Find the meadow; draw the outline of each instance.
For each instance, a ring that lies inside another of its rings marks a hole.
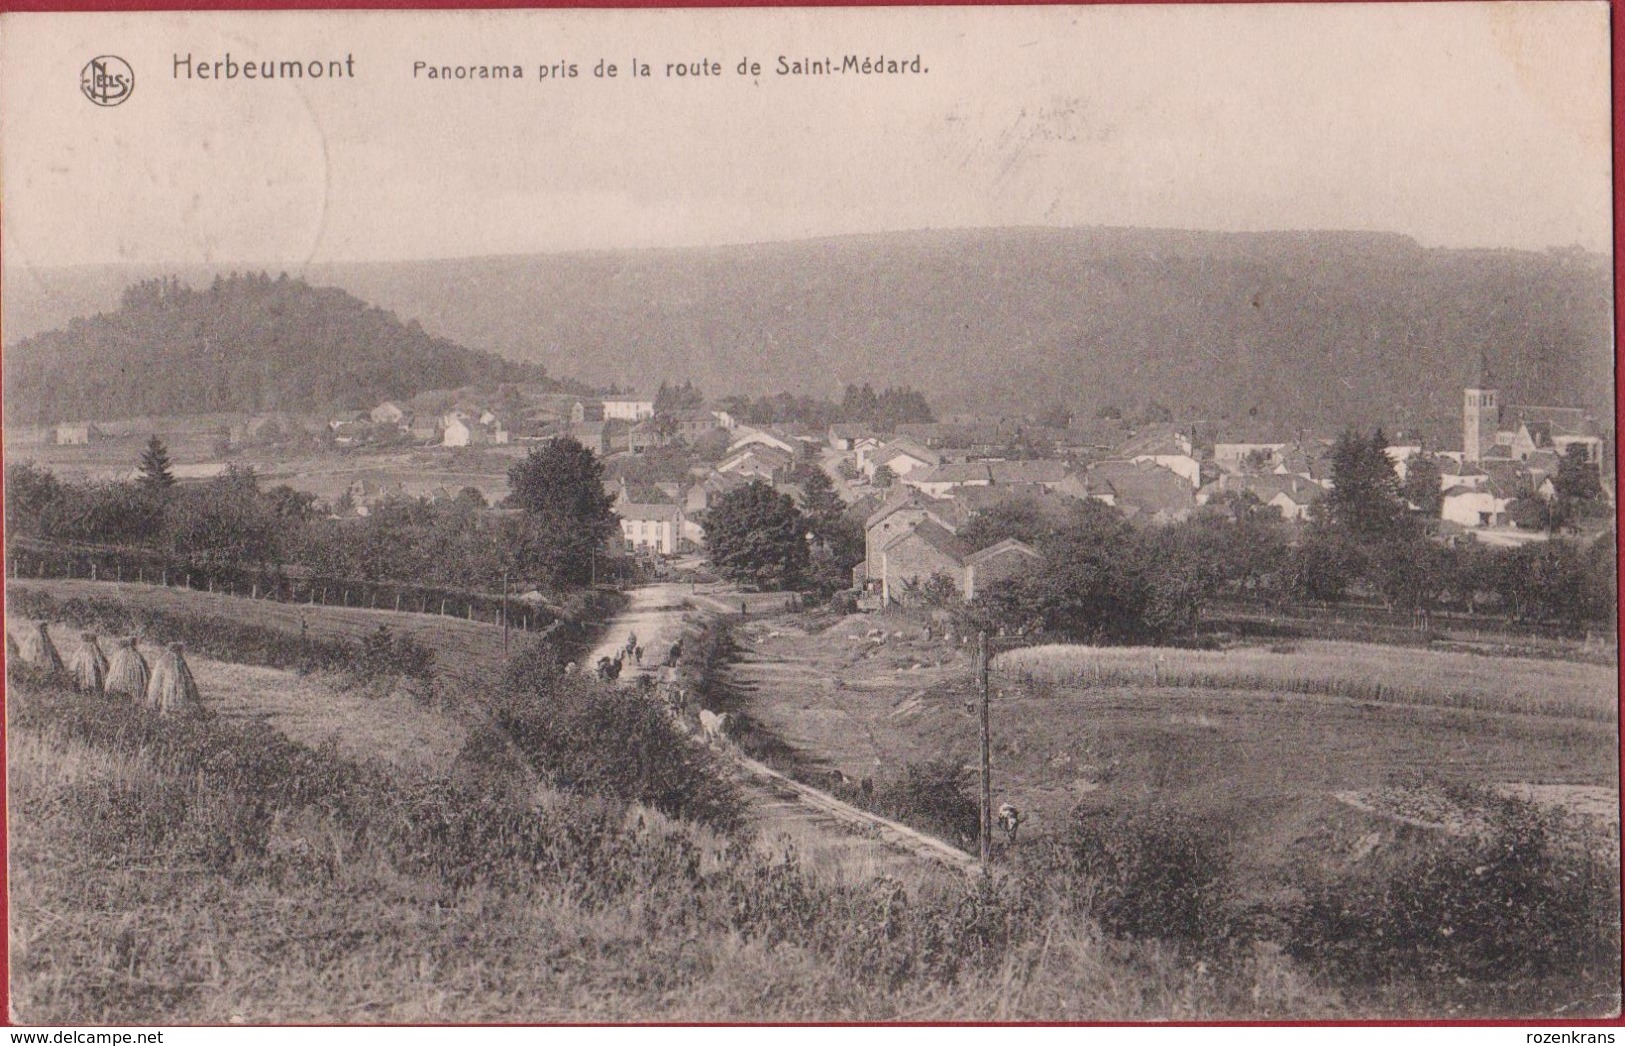
[[[1133,868],[1184,869],[1185,888],[1144,871],[1144,890],[1176,913],[1181,889],[1193,898],[1189,920],[1152,927],[1158,936],[1249,934],[1322,959],[1343,947],[1334,938],[1367,934],[1351,922],[1331,931],[1321,899],[1345,894],[1369,909],[1368,929],[1386,918],[1383,897],[1422,893],[1462,857],[1441,855],[1474,844],[1497,817],[1549,817],[1544,844],[1585,854],[1600,882],[1618,878],[1618,726],[1614,670],[1597,665],[1346,643],[1300,641],[1215,651],[1160,648],[1039,646],[1000,654],[993,665],[991,716],[993,800],[1022,810],[1022,827],[1014,841],[995,836],[995,859],[1006,867],[1047,866],[1056,847],[1079,856],[1085,879],[1101,873],[1105,853],[1114,876]],[[972,665],[964,645],[925,638],[919,622],[891,613],[831,620],[785,618],[736,626],[740,650],[724,684],[747,718],[751,742],[780,766],[843,794],[894,795],[911,777],[961,767],[960,794],[974,797],[977,736]],[[1454,994],[1403,976],[1407,952],[1385,968],[1369,957],[1339,968],[1358,1008],[1443,1015],[1496,1006],[1540,1008],[1570,989],[1560,981],[1524,976],[1493,1001],[1467,972]],[[1515,956],[1525,946],[1510,913],[1544,903],[1510,886],[1497,888],[1507,927],[1480,927],[1484,945]],[[1416,911],[1454,912],[1461,897],[1416,899]],[[1509,816],[1499,805],[1504,795],[1527,799],[1523,813]],[[1409,939],[1453,931],[1443,923],[1430,930],[1392,928]],[[1603,919],[1617,938],[1618,910]],[[1128,917],[1129,932],[1150,932]]]
[[[12,996],[16,1019],[30,1023],[976,1020],[1196,1020],[1616,1013],[1618,1008],[1618,861],[1587,823],[1480,787],[1492,783],[1616,787],[1617,728],[1603,720],[1273,691],[1158,685],[1158,677],[1095,685],[1001,672],[994,704],[996,801],[1014,800],[1029,816],[1017,841],[999,840],[993,877],[968,879],[924,862],[887,861],[870,877],[814,851],[823,839],[767,835],[772,815],[637,694],[561,677],[536,653],[502,662],[493,628],[421,632],[449,672],[434,704],[330,670],[307,673],[230,662],[262,647],[255,635],[221,635],[221,657],[195,657],[196,672],[216,715],[201,723],[160,718],[130,703],[72,693],[16,667],[9,678]],[[819,737],[842,739],[834,764],[881,776],[917,758],[974,752],[963,649],[909,635],[867,639],[853,621],[809,631],[790,617],[745,625],[738,654],[724,642],[685,645],[685,677],[699,690],[725,686],[757,730],[799,722],[784,759],[819,759]],[[1414,826],[1365,801],[1399,787],[1442,794],[1478,815],[1483,831],[1463,836]],[[133,604],[187,623],[186,608],[281,630],[280,605],[123,586]],[[315,610],[333,639],[398,614]],[[1067,673],[1076,651],[1045,656]]]
[[[751,846],[746,838],[668,818],[643,805],[560,792],[540,783],[502,789],[465,774],[402,769],[288,741],[262,723],[222,721],[186,725],[14,674],[10,739],[12,1010],[23,1023],[166,1023],[710,1020],[1185,1019],[1341,1013],[1338,996],[1268,947],[1239,949],[1222,975],[1177,948],[1104,936],[1070,907],[1046,903],[1040,880],[1007,878],[974,883],[888,877],[844,884],[803,868],[792,849]]]
[[[1346,642],[1303,640],[1210,651],[1173,648],[1046,645],[1009,651],[994,658],[996,675],[1031,685],[1050,684],[1069,687],[1118,686],[1188,688],[1219,691],[1256,691],[1346,698],[1352,700],[1469,709],[1475,711],[1618,721],[1618,667],[1565,661],[1512,658]]]

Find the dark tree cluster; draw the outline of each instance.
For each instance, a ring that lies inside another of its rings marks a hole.
[[[810,396],[799,396],[786,392],[754,399],[737,395],[724,398],[719,405],[740,420],[757,425],[794,423],[818,430],[837,423],[865,424],[878,431],[893,431],[898,424],[934,422],[936,416],[922,392],[905,387],[885,389],[877,394],[868,383],[861,386],[847,385],[841,403]]]
[[[790,496],[774,490],[771,486],[759,480],[721,496],[707,511],[705,522],[705,541],[711,565],[724,577],[759,590],[800,589],[808,582],[811,559],[808,521]]]
[[[516,363],[427,334],[416,321],[407,323],[336,288],[319,288],[285,275],[275,279],[261,273],[217,278],[208,289],[196,290],[172,277],[141,282],[126,288],[119,310],[72,322],[66,329],[40,334],[7,347],[7,409],[14,423],[39,424],[78,419],[284,410],[309,413],[369,407],[386,398],[404,399],[426,390],[508,382],[532,382],[556,388],[540,365]]]
[[[224,475],[202,483],[164,484],[168,457],[159,441],[149,445],[138,481],[127,483],[72,484],[28,463],[6,467],[6,523],[9,536],[41,540],[143,548],[198,566],[276,569],[298,566],[320,576],[411,583],[469,590],[493,590],[505,579],[560,591],[589,584],[595,560],[616,528],[596,459],[577,442],[563,439],[540,448],[512,467],[513,513],[484,513],[484,498],[471,488],[444,503],[401,497],[374,506],[365,518],[334,519],[316,513],[313,496],[282,485],[263,490],[252,468],[230,467]]]

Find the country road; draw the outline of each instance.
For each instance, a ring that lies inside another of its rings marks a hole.
[[[789,843],[808,866],[829,870],[849,880],[919,868],[922,863],[962,873],[976,872],[979,863],[972,856],[940,840],[854,806],[827,793],[794,780],[741,753],[733,744],[725,743],[717,749],[738,769],[737,781],[751,803],[753,823],[763,843],[771,848]],[[645,652],[641,669],[628,659],[621,678],[623,684],[638,673],[649,674],[663,661],[670,644],[680,637],[688,620],[700,612],[684,600],[691,592],[686,584],[655,584],[630,590],[631,605],[609,623],[603,638],[581,665],[587,671],[600,659],[624,650],[629,636],[635,633]],[[731,604],[732,593],[717,586],[706,586],[707,604],[719,601]]]

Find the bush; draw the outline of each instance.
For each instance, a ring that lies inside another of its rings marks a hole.
[[[974,791],[974,774],[953,758],[942,757],[907,764],[901,777],[864,786],[845,785],[835,789],[843,799],[881,815],[942,838],[967,850],[978,848],[980,839],[980,805]]]
[[[408,635],[394,636],[387,625],[380,624],[377,629],[362,639],[356,666],[357,674],[364,680],[386,679],[401,676],[416,681],[425,681],[432,675],[434,652]]]
[[[743,803],[712,753],[681,733],[660,703],[633,689],[603,685],[583,674],[562,675],[550,651],[539,646],[516,656],[507,671],[489,726],[498,735],[470,737],[471,755],[512,744],[532,768],[564,791],[645,803],[666,814],[730,829],[742,823]]]
[[[1203,951],[1221,951],[1234,937],[1233,909],[1227,890],[1230,864],[1227,843],[1211,823],[1197,816],[1155,802],[1135,808],[1107,813],[1081,813],[1072,828],[1042,859],[1067,887],[1071,902],[1080,913],[1091,915],[1105,933],[1124,938],[1157,939]]]
[[[1445,793],[1457,807],[1482,812],[1483,822],[1463,835],[1421,832],[1405,846],[1381,851],[1353,871],[1312,881],[1304,887],[1305,899],[1290,921],[1288,953],[1315,963],[1340,980],[1363,985],[1382,984],[1400,970],[1448,992],[1469,981],[1482,984],[1587,974],[1618,989],[1620,953],[1620,886],[1617,869],[1592,849],[1563,839],[1572,830],[1561,815],[1485,790],[1451,786]]]

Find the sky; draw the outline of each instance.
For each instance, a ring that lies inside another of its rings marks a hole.
[[[0,16],[0,250],[8,267],[114,263],[277,266],[576,250],[725,244],[919,228],[1120,225],[1230,230],[1349,229],[1403,232],[1427,246],[1612,249],[1607,7],[1602,2],[1533,3],[567,12],[155,13]],[[354,80],[207,81],[173,76],[176,55],[209,61],[354,58]],[[921,57],[922,74],[783,77],[772,74],[777,55],[836,58],[846,54]],[[97,107],[80,93],[80,70],[93,55],[119,55],[135,70],[136,88],[121,106]],[[430,80],[412,73],[416,61],[434,65],[521,64],[521,80]],[[666,78],[665,62],[718,61],[720,77]],[[576,79],[537,78],[540,65],[574,61]],[[600,58],[620,67],[615,80],[592,75]],[[762,62],[759,77],[735,72],[743,57]],[[628,76],[632,57],[650,64],[652,77]]]

